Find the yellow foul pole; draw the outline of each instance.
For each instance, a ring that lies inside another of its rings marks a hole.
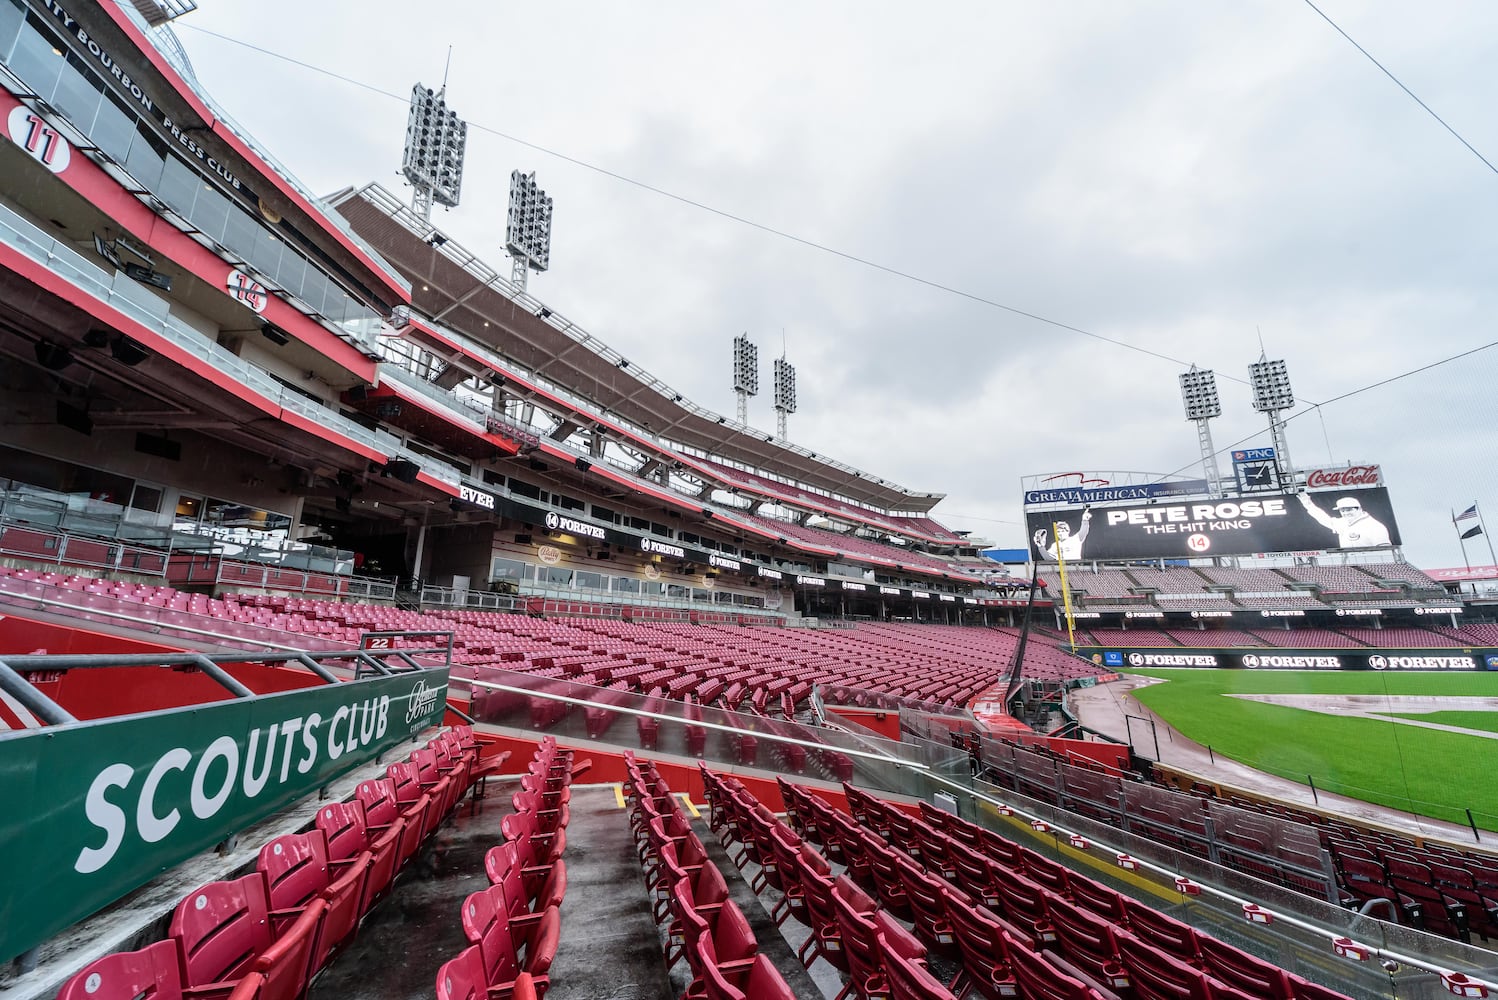
[[[1069,643],[1074,654],[1076,650],[1073,611],[1069,588],[1067,581],[1066,564],[1061,552],[1059,541],[1055,546],[1067,628]],[[1052,522],[1052,538],[1058,538],[1058,533],[1059,522]]]

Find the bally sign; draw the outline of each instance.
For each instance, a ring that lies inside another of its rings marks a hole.
[[[0,956],[9,959],[183,861],[310,794],[352,768],[441,721],[446,704],[447,670],[435,669],[97,721],[55,726],[0,735],[0,800],[11,807],[0,811],[0,857],[26,862],[8,865],[0,907]]]
[[[1034,557],[1042,561],[1072,561],[1201,557],[1294,551],[1386,548],[1401,542],[1386,489],[1359,487],[1329,493],[1265,494],[1248,499],[1210,499],[1172,504],[1132,504],[1113,507],[1026,512]]]

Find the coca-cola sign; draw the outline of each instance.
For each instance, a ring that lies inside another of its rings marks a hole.
[[[1307,473],[1305,485],[1310,489],[1344,489],[1357,486],[1378,486],[1381,482],[1380,466],[1375,465],[1355,465],[1334,469],[1316,469]]]

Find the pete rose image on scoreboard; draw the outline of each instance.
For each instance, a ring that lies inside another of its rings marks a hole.
[[[1061,560],[1072,561],[1082,557],[1082,547],[1089,532],[1092,514],[1089,508],[1084,508],[1081,517],[1080,529],[1073,535],[1069,522],[1058,519],[1051,523],[1056,535],[1054,542],[1048,544],[1050,529],[1044,528],[1037,529],[1032,536],[1035,546],[1043,555],[1047,561],[1058,561],[1058,555]]]
[[[1306,494],[1261,494],[1250,497],[1210,498],[1171,504],[1148,503],[1079,510],[1075,508],[1026,512],[1033,557],[1039,561],[1136,559],[1185,558],[1348,548],[1370,548],[1399,544],[1399,535],[1385,487]],[[1066,530],[1052,529],[1053,524],[1064,524]]]

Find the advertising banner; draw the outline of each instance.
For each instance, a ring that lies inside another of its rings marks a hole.
[[[1078,652],[1100,666],[1111,668],[1185,667],[1307,670],[1419,670],[1436,671],[1459,670],[1498,670],[1498,649],[1419,649],[1347,650],[1277,648],[1257,650],[1197,648],[1079,648]]]
[[[448,670],[433,669],[288,692],[0,735],[0,853],[5,873],[0,902],[0,961],[6,961],[198,853],[309,794],[354,767],[440,721],[446,706]]]
[[[1333,549],[1386,548],[1401,542],[1386,489],[1379,487],[1306,494],[1269,493],[1246,498],[1207,499],[1168,503],[1131,504],[1101,508],[1072,508],[1026,514],[1033,556],[1040,561],[1089,560],[1165,559]]]
[[[1173,496],[1188,496],[1206,494],[1209,485],[1205,479],[1189,479],[1130,485],[1082,486],[1060,486],[1026,491],[1024,498],[1025,506],[1056,503],[1085,504],[1145,499]]]

